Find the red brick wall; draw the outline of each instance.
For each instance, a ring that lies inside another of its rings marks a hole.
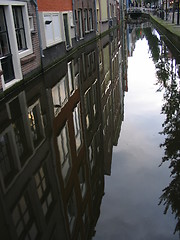
[[[37,0],[38,6],[39,11],[67,11],[72,10],[72,0]]]

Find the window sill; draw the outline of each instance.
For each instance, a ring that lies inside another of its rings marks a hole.
[[[15,84],[22,80],[23,79],[14,79],[9,82],[7,84],[6,82],[3,88],[3,92],[4,91],[8,89],[14,85]]]
[[[19,55],[20,59],[29,55],[33,53],[33,50],[32,49],[29,49],[21,51],[20,50]]]
[[[35,54],[31,54],[31,55],[25,57],[21,59],[21,64],[24,65],[33,61],[36,59],[36,55]]]
[[[52,42],[46,43],[46,48],[49,48],[54,46],[63,42],[61,39],[57,40]]]

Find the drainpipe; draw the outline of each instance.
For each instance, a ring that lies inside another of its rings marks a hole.
[[[34,2],[35,8],[37,22],[38,34],[38,36],[40,49],[41,61],[42,63],[42,58],[44,57],[42,45],[42,41],[40,27],[39,15],[38,10],[37,0],[32,0],[33,4]]]

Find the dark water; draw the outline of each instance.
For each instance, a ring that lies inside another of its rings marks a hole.
[[[105,176],[105,195],[102,202],[101,209],[101,214],[96,227],[96,235],[94,239],[101,240],[128,240],[161,240],[178,239],[178,231],[173,235],[176,225],[178,230],[179,215],[180,199],[179,195],[180,189],[179,167],[180,153],[180,121],[179,117],[180,87],[179,77],[180,71],[178,61],[167,48],[157,31],[153,29],[145,29],[140,28],[134,29],[130,35],[130,44],[131,56],[128,57],[128,91],[125,95],[124,106],[124,119],[118,144],[113,149],[111,176]],[[158,206],[162,190],[169,186],[165,193],[162,204]],[[166,206],[163,206],[164,201],[169,201],[169,209],[166,215],[162,215]],[[169,170],[170,161],[173,161],[173,166]],[[159,146],[165,142],[164,148]],[[171,213],[171,205],[175,214]],[[158,133],[163,131],[165,135]],[[173,171],[173,175],[170,177],[171,171]],[[160,167],[163,158],[164,162]],[[175,220],[176,213],[178,218]]]
[[[174,47],[149,24],[125,26],[124,25],[92,43],[68,55],[66,59],[56,64],[32,79],[20,82],[18,87],[8,91],[0,98],[0,239],[5,240],[55,240],[59,239],[84,240],[133,240],[177,240],[180,229],[180,179],[180,129],[179,106],[180,99],[179,86],[179,54]]]

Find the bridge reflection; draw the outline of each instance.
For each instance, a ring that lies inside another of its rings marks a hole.
[[[142,16],[144,17],[148,17],[148,15],[154,11],[152,8],[138,7],[130,7],[127,11],[127,16],[131,18],[138,18]]]

